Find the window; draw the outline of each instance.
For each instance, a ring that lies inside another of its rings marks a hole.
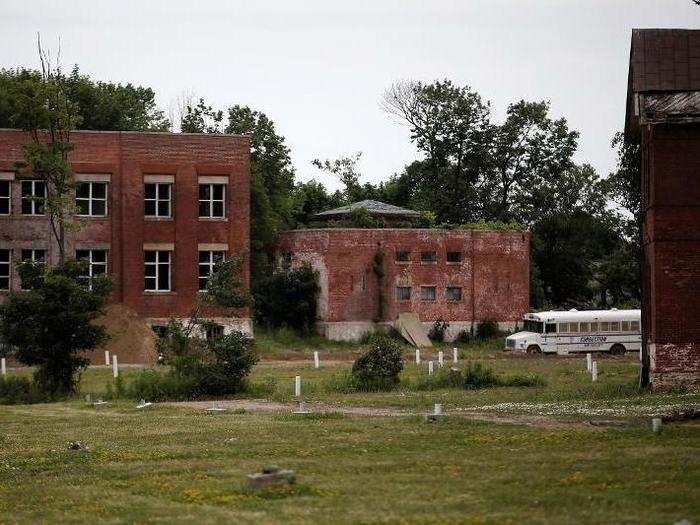
[[[43,265],[45,261],[45,250],[41,249],[21,249],[21,261],[38,265]],[[23,289],[29,289],[29,287],[25,285],[21,285]]]
[[[367,277],[366,273],[364,274],[362,274],[361,283],[361,291],[366,292],[367,290]]]
[[[171,275],[171,252],[167,251],[144,251],[145,275],[145,282],[144,291],[165,292],[170,291]]]
[[[610,325],[609,330],[612,331],[619,332],[620,330],[620,323],[618,322],[611,322]]]
[[[426,301],[436,301],[436,286],[421,286],[421,300]]]
[[[107,183],[103,182],[78,182],[76,185],[76,204],[78,216],[107,216]]]
[[[622,321],[621,324],[621,331],[626,332],[630,331],[630,322],[628,321]]]
[[[291,268],[292,264],[292,259],[293,255],[292,252],[283,252],[281,255],[280,265],[283,270],[288,270]]]
[[[636,332],[638,332],[640,329],[640,322],[638,321],[631,321],[630,324],[630,330]]]
[[[408,251],[399,251],[395,252],[395,262],[410,262],[410,252]]]
[[[199,290],[202,291],[206,290],[208,280],[214,272],[216,264],[223,261],[225,257],[225,251],[199,251]]]
[[[206,339],[210,340],[224,336],[224,328],[222,325],[215,323],[208,323],[205,327],[205,331]]]
[[[166,218],[171,217],[171,201],[172,183],[146,183],[144,188],[145,204],[145,216],[150,217],[162,217]]]
[[[461,261],[461,252],[457,251],[448,251],[446,255],[446,259],[447,263],[460,263]]]
[[[606,332],[610,331],[610,323],[608,322],[600,322],[600,331],[602,332]]]
[[[569,325],[569,332],[576,333],[580,332],[579,331],[579,326],[577,322],[570,322]]]
[[[106,250],[98,250],[86,249],[84,250],[76,250],[76,260],[87,261],[87,273],[80,277],[85,283],[90,283],[93,277],[104,275],[107,273],[107,254]]]
[[[446,289],[446,296],[447,300],[452,301],[462,301],[462,287],[454,287],[448,286]]]
[[[559,323],[559,328],[558,332],[562,333],[564,332],[568,332],[568,323]]]
[[[402,286],[398,286],[397,288],[396,286],[396,300],[399,301],[409,301],[411,298],[411,287]]]
[[[46,190],[44,182],[39,180],[23,180],[21,183],[21,206],[22,214],[29,215],[44,215],[44,202],[46,195]]]
[[[6,215],[10,214],[11,204],[11,181],[7,180],[0,180],[0,215]]]
[[[199,184],[199,218],[221,218],[225,217],[225,208],[226,184]]]
[[[164,338],[168,337],[168,327],[163,325],[152,325],[151,328],[158,338]]]
[[[585,333],[589,333],[590,331],[590,323],[586,322],[582,322],[578,325],[580,325],[580,332]]]
[[[590,325],[590,332],[593,333],[598,332],[599,330],[599,324],[596,322],[591,322]]]
[[[543,323],[539,321],[531,320],[525,320],[523,330],[525,331],[537,333],[542,333]]]
[[[435,251],[424,251],[422,252],[421,253],[421,263],[425,264],[429,264],[436,263],[437,261],[437,255]]]
[[[545,332],[548,333],[557,333],[557,324],[555,323],[547,323],[545,326]]]
[[[10,286],[10,270],[11,266],[10,257],[11,253],[9,249],[0,249],[0,290],[9,290]]]

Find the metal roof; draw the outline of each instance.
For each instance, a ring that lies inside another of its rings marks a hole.
[[[329,218],[327,217],[349,215],[354,211],[358,209],[364,209],[372,215],[396,217],[417,218],[421,216],[420,212],[403,208],[389,204],[373,200],[362,200],[348,205],[318,213],[314,217]]]
[[[610,310],[579,310],[559,311],[546,311],[526,314],[525,318],[546,321],[560,321],[583,322],[595,320],[607,320],[611,321],[622,320],[640,320],[641,314],[641,310],[637,309],[631,310],[620,310],[612,309]]]

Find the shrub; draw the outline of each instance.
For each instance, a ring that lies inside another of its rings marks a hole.
[[[352,370],[353,377],[357,380],[359,388],[363,390],[377,390],[388,389],[396,385],[399,381],[399,375],[403,368],[403,362],[401,346],[397,341],[383,334],[375,334],[368,340],[369,350],[355,361]]]
[[[499,336],[499,330],[497,322],[492,319],[488,318],[478,324],[476,332],[477,339],[490,339]]]
[[[500,385],[499,380],[490,368],[478,362],[471,363],[462,371],[461,386],[466,389],[474,389],[485,388]]]
[[[437,319],[434,323],[428,333],[429,339],[436,342],[443,342],[445,337],[446,332],[449,327],[449,323],[441,319]]]
[[[499,377],[488,367],[478,362],[472,362],[465,369],[449,368],[443,368],[438,370],[431,376],[424,375],[419,378],[415,385],[416,390],[431,390],[447,388],[479,389],[493,387],[527,387],[542,386],[546,383],[537,375],[517,375],[504,378]]]
[[[471,343],[473,338],[470,332],[464,329],[460,331],[456,337],[454,342],[460,344],[467,344]]]
[[[255,314],[259,321],[271,328],[280,327],[290,327],[305,336],[312,332],[315,327],[318,296],[320,292],[317,273],[308,263],[287,271],[277,272],[262,281],[256,288],[254,295]]]
[[[36,403],[48,400],[46,396],[40,391],[38,387],[33,381],[26,377],[16,376],[12,376],[4,377],[0,376],[0,404],[25,404]]]

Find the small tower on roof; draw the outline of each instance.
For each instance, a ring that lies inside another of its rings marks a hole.
[[[421,213],[417,211],[403,208],[378,201],[372,200],[365,200],[319,213],[314,216],[314,220],[327,222],[348,220],[352,218],[359,210],[363,210],[373,218],[380,219],[387,225],[392,225],[402,223],[411,222],[421,218]]]

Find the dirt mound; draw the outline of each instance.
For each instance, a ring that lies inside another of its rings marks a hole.
[[[117,355],[120,364],[146,364],[155,362],[157,355],[155,349],[156,336],[148,324],[133,310],[121,304],[112,304],[106,308],[104,316],[96,323],[105,326],[110,337],[104,346],[97,350],[89,353],[90,360],[94,364],[105,364],[103,351],[108,350],[111,355]]]

